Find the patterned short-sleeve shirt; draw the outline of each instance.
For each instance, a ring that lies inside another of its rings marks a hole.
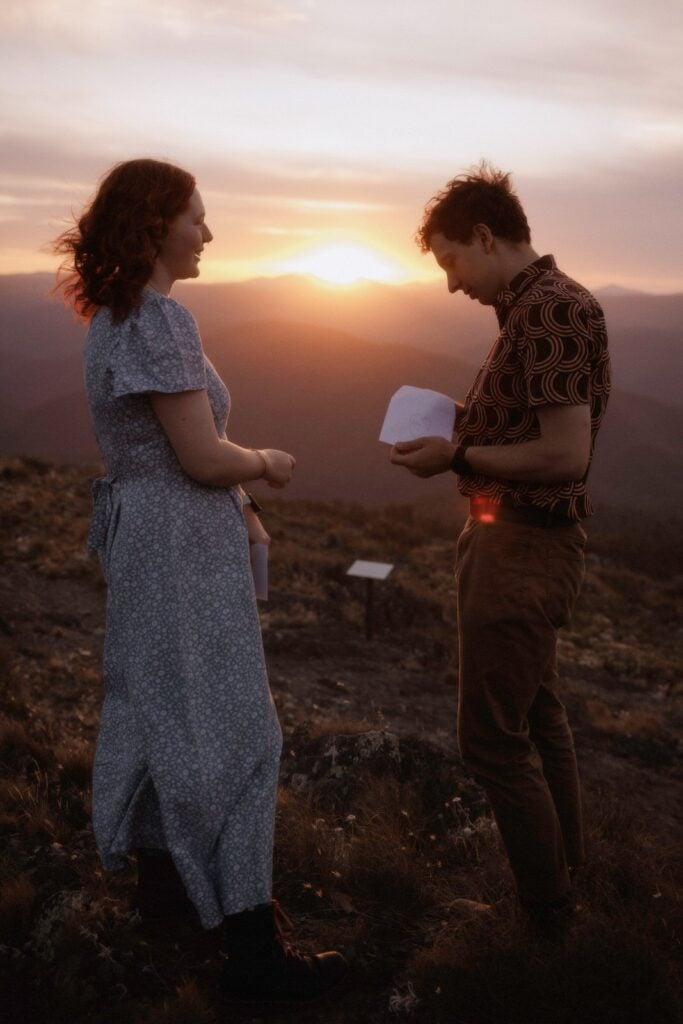
[[[463,411],[458,415],[456,428],[460,444],[467,446],[515,444],[539,438],[540,431],[536,408],[549,405],[589,405],[591,414],[591,458],[610,390],[610,368],[605,321],[601,307],[593,295],[558,269],[551,255],[536,260],[519,273],[497,297],[495,306],[500,332],[466,398]],[[491,501],[517,507],[530,505],[580,520],[594,511],[586,488],[586,477],[577,482],[543,483],[512,481],[475,474],[458,478],[460,492],[468,497],[483,496]]]

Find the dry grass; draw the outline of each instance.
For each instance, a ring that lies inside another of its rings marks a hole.
[[[172,997],[163,999],[159,1004],[150,1008],[142,1019],[140,1024],[215,1024],[216,1016],[205,996],[199,989],[195,979],[189,979],[182,982],[176,989]]]
[[[66,576],[91,578],[94,583],[101,585],[95,559],[85,551],[85,541],[89,522],[90,502],[88,477],[81,468],[58,468],[36,459],[2,460],[0,467],[0,480],[4,487],[0,557],[3,561],[14,560],[30,566],[45,577],[54,578]]]
[[[30,926],[37,897],[37,893],[30,874],[25,873],[12,877],[6,877],[0,884],[0,905],[2,912],[0,919],[0,942],[7,943],[25,942],[29,938]]]
[[[409,735],[431,700],[449,716],[455,683],[452,563],[456,523],[427,517],[415,508],[369,510],[354,506],[276,502],[269,514],[274,556],[273,577],[289,589],[264,615],[266,646],[306,703],[312,678],[331,702],[325,711],[309,703],[310,725],[287,732],[276,836],[275,887],[309,949],[340,945],[353,961],[353,981],[347,997],[314,1020],[374,1024],[397,1020],[437,1024],[675,1024],[681,928],[674,849],[656,806],[646,815],[617,776],[592,778],[587,788],[588,864],[576,883],[581,909],[565,942],[550,946],[532,935],[518,916],[500,840],[478,788],[464,777],[457,759]],[[1,622],[7,686],[0,693],[0,964],[5,1012],[13,1024],[221,1024],[228,1019],[216,995],[220,954],[215,936],[189,931],[150,933],[128,910],[133,871],[108,876],[100,868],[90,827],[89,784],[100,691],[100,639],[71,598],[103,594],[97,562],[82,553],[90,506],[86,474],[15,459],[4,465],[5,558],[19,585]],[[673,629],[681,610],[680,584],[652,566],[670,565],[666,530],[658,553],[651,530],[644,553],[636,547],[639,524],[618,520],[618,543],[602,530],[575,620],[562,645],[562,664],[580,737],[614,760],[671,783],[676,757],[677,695],[681,664]],[[365,591],[345,575],[349,554],[396,562],[395,574],[377,595],[377,633],[391,637],[391,668],[381,680],[361,636]],[[403,731],[388,736],[373,708],[378,684],[385,685],[386,702],[396,703],[399,681],[406,687]],[[354,671],[367,689],[353,695]]]
[[[361,775],[359,788],[346,805],[323,785],[283,788],[279,804],[276,850],[276,889],[313,944],[335,939],[354,952],[357,995],[393,990],[415,993],[415,1000],[402,1003],[401,1019],[479,1024],[583,1024],[639,1021],[673,1024],[676,1019],[672,950],[680,939],[671,850],[640,826],[612,793],[593,793],[588,808],[590,860],[577,888],[583,908],[565,945],[550,948],[533,939],[516,913],[496,831],[487,816],[471,816],[461,800],[440,810],[419,778],[403,783],[398,769],[383,774],[375,769]],[[125,905],[130,879],[101,876],[89,838],[72,829],[69,843],[60,846],[54,837],[63,811],[64,791],[38,774],[33,788],[12,797],[19,812],[10,835],[20,841],[13,858],[4,864],[0,894],[5,943],[13,948],[14,985],[27,975],[41,986],[27,995],[33,1021],[213,1021],[221,1018],[211,977],[191,953],[160,947],[154,953]],[[17,877],[15,864],[36,849],[30,868]],[[176,972],[188,969],[188,955],[194,975],[181,980]],[[370,1022],[378,1018],[371,1015],[347,1018]],[[475,904],[491,904],[492,912],[481,911]]]
[[[588,810],[590,859],[576,887],[581,907],[566,936],[552,943],[535,937],[508,905],[493,916],[477,915],[440,929],[431,946],[417,952],[406,972],[421,999],[414,1020],[471,1024],[674,1024],[681,1009],[677,996],[678,974],[670,953],[681,946],[680,904],[673,871],[671,850],[662,849],[646,831],[634,832],[634,821],[610,793],[593,793]]]

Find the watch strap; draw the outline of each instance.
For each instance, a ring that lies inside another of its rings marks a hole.
[[[251,493],[244,491],[243,506],[247,506],[251,508],[256,515],[257,515],[262,511],[262,507],[257,501]]]
[[[457,474],[463,476],[468,476],[473,474],[472,468],[466,459],[467,446],[458,445],[453,456],[450,466],[451,470]]]

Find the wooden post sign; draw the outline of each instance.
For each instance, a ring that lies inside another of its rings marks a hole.
[[[392,564],[360,560],[356,560],[347,571],[347,575],[366,579],[366,639],[371,640],[373,636],[373,590],[374,580],[386,580],[394,567]]]

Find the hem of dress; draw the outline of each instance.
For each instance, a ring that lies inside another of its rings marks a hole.
[[[272,902],[272,888],[268,888],[265,892],[261,889],[254,891],[254,896],[248,899],[242,898],[232,903],[223,904],[223,917],[228,917],[259,906]]]
[[[265,891],[261,889],[255,889],[253,897],[240,899],[233,902],[228,901],[223,905],[224,909],[209,913],[202,914],[188,893],[188,895],[197,912],[201,926],[205,930],[212,930],[220,926],[225,918],[259,906],[272,900],[272,887],[268,887]],[[132,850],[114,853],[105,853],[100,850],[99,854],[102,865],[108,871],[117,872],[129,866],[127,858],[132,856]]]
[[[121,853],[105,854],[100,849],[99,854],[101,862],[105,870],[115,872],[122,870],[129,865],[128,859],[133,853],[132,849]]]

